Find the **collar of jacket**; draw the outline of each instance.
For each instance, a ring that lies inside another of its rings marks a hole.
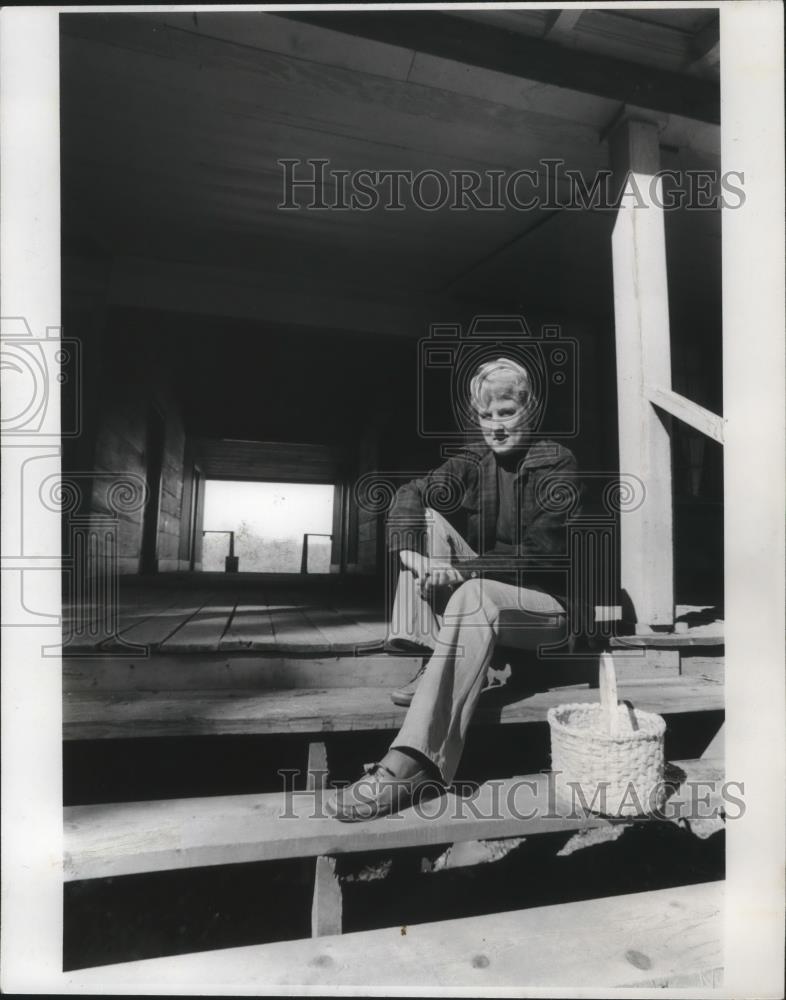
[[[495,542],[499,500],[497,485],[496,464],[493,451],[489,448],[480,461],[480,487],[482,518],[482,537],[480,541],[481,551],[488,551]],[[517,478],[530,469],[552,466],[560,460],[561,447],[556,442],[545,440],[533,441],[523,460],[518,465]]]
[[[553,441],[547,440],[537,440],[532,442],[523,459],[517,464],[517,475],[521,474],[523,470],[527,469],[552,466],[560,461],[564,450],[560,445]],[[481,466],[487,474],[495,468],[495,461],[494,452],[487,448],[481,460]]]

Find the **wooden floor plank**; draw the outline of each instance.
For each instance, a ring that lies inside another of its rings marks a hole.
[[[338,608],[345,616],[358,623],[365,626],[375,627],[381,624],[386,624],[386,618],[382,607],[375,604],[361,604],[354,600],[349,600],[333,606]]]
[[[335,580],[277,583],[267,579],[240,586],[239,581],[223,588],[211,599],[209,590],[195,586],[201,575],[184,578],[193,584],[189,587],[179,575],[171,588],[160,582],[155,585],[121,584],[119,599],[119,633],[126,642],[148,645],[155,649],[178,629],[179,635],[168,647],[169,651],[193,652],[212,648],[213,632],[203,623],[184,633],[176,627],[184,622],[173,621],[174,628],[170,631],[166,616],[174,616],[174,610],[202,609],[210,599],[220,608],[235,604],[230,626],[219,638],[220,650],[295,653],[311,655],[360,651],[369,644],[383,642],[387,629],[382,608],[376,598],[365,604],[355,595],[337,599]],[[612,646],[669,650],[723,645],[722,621],[702,622],[702,615],[712,617],[713,607],[678,607],[685,623],[694,622],[685,632],[621,637],[612,640]],[[93,636],[80,636],[68,644],[69,654],[92,650],[105,641],[104,633]],[[65,634],[79,611],[72,605],[63,608]],[[114,642],[106,648],[122,649],[122,643]]]
[[[161,590],[153,597],[145,591],[139,594],[140,602],[134,602],[133,593],[121,595],[117,612],[117,629],[115,637],[107,637],[105,632],[94,636],[76,635],[68,644],[69,655],[73,655],[81,650],[113,650],[117,652],[127,652],[129,647],[139,645],[157,648],[158,644],[198,610],[208,597],[208,591],[182,591]],[[68,635],[70,625],[77,621],[77,610],[73,606],[67,610],[70,617],[64,624],[64,636]]]
[[[102,645],[102,650],[111,651],[128,644],[144,645],[156,650],[171,636],[201,610],[213,596],[208,592],[192,592],[180,595],[173,603],[157,607],[154,612],[138,616],[135,621],[130,615],[126,620],[125,626],[119,632],[118,640],[110,641]]]
[[[235,606],[234,603],[205,605],[164,641],[159,645],[162,652],[196,653],[218,651],[219,643],[228,625]]]
[[[366,609],[376,621],[371,625],[358,619],[355,615],[348,613],[342,602],[338,602],[329,590],[311,592],[294,586],[286,589],[278,589],[274,592],[279,601],[300,607],[305,618],[316,629],[312,639],[316,643],[320,634],[327,648],[334,651],[345,652],[372,642],[381,642],[386,632],[386,624],[382,621],[381,610],[374,608]],[[287,641],[283,635],[281,641]]]
[[[169,691],[194,690],[204,692],[211,690],[263,691],[297,688],[350,688],[372,686],[389,690],[408,682],[420,667],[420,657],[378,655],[298,657],[287,655],[225,654],[222,643],[219,652],[184,656],[176,653],[171,655],[160,653],[146,657],[123,658],[107,656],[71,657],[63,666],[64,691],[68,694],[84,691]]]
[[[610,825],[610,821],[597,816],[586,817],[554,806],[549,776],[541,773],[483,785],[470,799],[451,793],[389,817],[352,824],[342,823],[328,815],[322,791],[175,799],[68,807],[64,812],[65,876],[69,881],[186,868],[427,846],[481,839],[535,835]],[[695,807],[695,788],[690,783],[700,782],[707,809],[720,808],[724,766],[719,760],[674,761],[687,779],[669,802],[667,817],[676,821]]]
[[[261,604],[246,604],[238,601],[231,622],[219,645],[220,651],[255,650],[275,648],[276,642],[271,610],[268,606]]]
[[[613,637],[610,641],[611,646],[615,648],[632,647],[642,647],[656,649],[677,649],[697,647],[719,647],[725,644],[723,622],[717,622],[712,624],[696,626],[682,633],[669,632]]]
[[[722,881],[409,926],[404,935],[400,927],[168,957],[65,973],[66,981],[76,990],[84,983],[85,992],[149,992],[165,983],[168,991],[184,992],[186,987],[209,991],[246,992],[249,988],[310,987],[400,988],[412,993],[425,989],[469,989],[474,996],[480,991],[511,989],[517,992],[530,987],[573,988],[631,986],[655,980],[670,982],[704,973],[718,982],[724,959],[723,931],[724,889]]]
[[[381,610],[377,608],[363,608],[352,605],[345,606],[341,605],[333,608],[354,628],[364,635],[365,640],[384,639],[387,633],[387,622]]]
[[[276,649],[285,652],[306,652],[316,650],[330,651],[330,643],[323,633],[310,621],[303,611],[301,598],[299,604],[294,602],[289,603],[283,602],[269,605],[275,634]]]
[[[121,622],[124,618],[150,615],[175,603],[192,597],[196,600],[202,594],[209,593],[211,588],[194,586],[187,587],[177,584],[170,586],[148,587],[123,585],[122,581],[117,594],[117,607]],[[77,613],[78,607],[74,602],[65,602],[63,608],[63,614],[68,617]]]
[[[88,739],[196,735],[252,734],[287,732],[312,733],[399,729],[406,710],[391,703],[387,689],[376,687],[271,690],[267,691],[233,690],[154,692],[122,691],[75,691],[64,695],[64,739]],[[723,686],[702,678],[678,678],[666,681],[620,683],[619,698],[631,700],[637,708],[667,714],[724,709]],[[544,721],[549,707],[568,702],[597,702],[598,691],[583,686],[539,692],[501,706],[482,700],[473,721],[515,723]]]
[[[129,645],[144,645],[156,648],[158,644],[204,604],[209,597],[209,591],[190,589],[121,589],[118,599],[116,636],[108,638],[104,632],[93,636],[77,635],[67,646],[71,655],[82,649],[91,651],[99,648],[109,650],[126,651]],[[73,605],[64,607],[64,636],[68,636],[69,628],[78,620],[79,610]]]
[[[371,641],[380,642],[385,636],[382,628],[370,629],[352,621],[337,610],[319,605],[297,594],[282,594],[265,605],[237,605],[231,624],[220,644],[221,651],[268,651],[322,653],[348,653],[360,649]]]
[[[353,620],[342,612],[334,608],[325,608],[313,605],[308,605],[303,608],[304,614],[311,624],[315,626],[324,637],[332,651],[338,653],[360,651],[370,643],[382,644],[387,631],[384,625],[372,628]]]

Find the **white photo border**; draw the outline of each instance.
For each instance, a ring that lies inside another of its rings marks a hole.
[[[737,210],[723,210],[723,301],[724,351],[727,777],[745,782],[746,816],[727,825],[726,932],[724,985],[716,990],[661,990],[665,996],[774,997],[783,996],[786,739],[784,667],[784,456],[786,452],[784,319],[783,7],[775,0],[690,4],[721,9],[722,170],[745,170],[746,204]],[[60,552],[60,523],[45,511],[24,511],[38,542],[31,556],[23,547],[19,529],[23,459],[35,453],[59,469],[59,437],[4,440],[2,469],[3,643],[2,696],[2,987],[6,993],[133,993],[135,984],[123,979],[122,966],[107,967],[101,988],[81,985],[79,972],[62,973],[62,695],[60,659],[40,656],[42,645],[58,641],[59,625],[25,625],[14,620],[22,565],[28,570],[24,602],[38,614],[60,615],[60,571],[46,553]],[[35,338],[60,325],[59,78],[59,13],[318,10],[490,8],[598,8],[675,7],[675,3],[233,5],[4,8],[0,14],[0,219],[0,302],[3,317],[26,317]],[[243,993],[254,995],[412,995],[412,990],[284,988],[250,982]],[[517,996],[642,996],[638,990],[601,990],[590,984],[582,990],[520,988],[489,994]],[[466,990],[418,990],[419,995],[484,995],[469,983]],[[193,983],[191,993],[229,994],[238,990]],[[6,413],[17,403],[9,389],[1,401]],[[49,404],[59,412],[59,388],[53,384]],[[163,981],[157,993],[187,992]]]

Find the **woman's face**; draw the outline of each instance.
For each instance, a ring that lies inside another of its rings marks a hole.
[[[529,427],[527,410],[512,393],[510,387],[505,385],[495,385],[489,381],[480,394],[481,408],[478,412],[479,424],[485,441],[495,454],[502,455],[512,453],[524,447]]]

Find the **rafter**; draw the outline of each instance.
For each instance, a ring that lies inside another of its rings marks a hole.
[[[394,11],[359,13],[350,11],[287,13],[278,16],[363,38],[518,77],[712,123],[720,122],[720,87],[714,82],[656,68],[613,57],[566,47],[549,39],[530,38],[482,23],[469,25],[465,20],[448,14],[425,11]]]

